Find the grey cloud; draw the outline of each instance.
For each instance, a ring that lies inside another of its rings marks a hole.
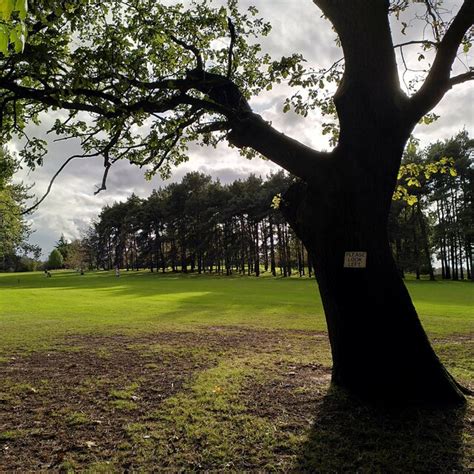
[[[447,139],[454,135],[459,131],[465,127],[472,137],[474,130],[474,92],[473,88],[461,87],[460,90],[453,90],[448,93],[433,111],[441,117],[437,121],[429,125],[419,125],[414,129],[414,134],[420,141],[423,147],[434,141]]]

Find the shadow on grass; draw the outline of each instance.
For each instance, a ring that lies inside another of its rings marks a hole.
[[[463,466],[462,437],[465,408],[449,408],[451,409],[428,408],[385,409],[367,406],[348,397],[336,390],[331,389],[318,408],[314,422],[307,441],[303,447],[294,470],[298,472],[439,472],[465,471],[468,466]]]

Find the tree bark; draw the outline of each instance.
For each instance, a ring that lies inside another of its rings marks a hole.
[[[416,279],[419,280],[420,278],[420,255],[418,241],[418,235],[416,231],[416,214],[415,209],[412,208],[411,217],[412,228],[413,246],[413,260],[415,264],[415,269]]]
[[[333,383],[346,389],[366,399],[399,403],[457,403],[463,401],[463,397],[455,382],[442,365],[432,349],[391,255],[384,219],[374,219],[374,209],[366,206],[367,196],[356,196],[350,192],[341,193],[338,199],[324,200],[325,192],[302,183],[293,186],[284,197],[282,211],[311,254],[327,321],[333,359]],[[344,268],[344,256],[347,251],[367,251],[367,263],[365,268]]]

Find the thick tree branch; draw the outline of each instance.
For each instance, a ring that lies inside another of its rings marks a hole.
[[[419,91],[410,99],[409,106],[409,115],[412,121],[417,121],[434,107],[435,107],[445,94],[453,85],[458,84],[459,76],[453,82],[450,78],[451,69],[459,47],[465,34],[474,23],[474,0],[465,0],[459,11],[439,44],[436,56],[430,71]]]
[[[132,85],[139,88],[149,90],[177,90],[185,92],[191,89],[193,85],[191,81],[183,79],[168,79],[153,81],[152,82],[140,81],[134,78],[130,78],[119,74],[118,77]]]
[[[17,99],[29,99],[49,106],[61,108],[69,110],[85,111],[102,115],[107,116],[110,112],[102,107],[94,104],[89,104],[73,101],[62,100],[58,98],[60,92],[64,92],[53,89],[49,90],[28,88],[17,84],[16,82],[0,78],[0,88],[14,93]]]
[[[340,124],[339,143],[352,149],[366,142],[368,137],[384,128],[392,128],[389,124],[399,116],[399,111],[406,98],[400,87],[398,70],[389,21],[389,2],[381,0],[313,0],[332,23],[340,39],[344,54],[344,75],[333,98]]]
[[[319,152],[289,137],[275,129],[258,115],[253,113],[248,113],[245,117],[231,123],[232,128],[228,135],[229,142],[239,148],[249,147],[296,176],[304,180],[316,179],[327,180],[326,170],[331,161],[332,153]]]
[[[468,72],[451,77],[449,81],[449,86],[452,87],[459,84],[472,80],[474,80],[474,70],[473,70],[468,71]]]
[[[117,120],[121,122],[137,112],[160,114],[175,110],[182,105],[189,106],[193,116],[178,126],[174,132],[163,137],[162,143],[165,147],[165,159],[171,147],[176,146],[184,128],[195,122],[196,114],[207,112],[218,114],[226,119],[215,126],[209,125],[195,131],[202,133],[207,133],[218,130],[230,130],[229,141],[238,147],[249,147],[301,178],[307,179],[319,174],[323,162],[327,163],[329,154],[319,153],[273,129],[270,125],[257,115],[252,113],[251,107],[237,85],[227,77],[202,70],[198,68],[189,71],[184,79],[162,80],[148,83],[122,77],[118,80],[126,81],[133,87],[147,91],[143,98],[128,103],[125,97],[117,97],[98,89],[58,87],[54,89],[47,84],[40,89],[21,86],[13,80],[0,79],[0,88],[10,92],[17,98],[72,111],[85,111],[113,122]],[[99,192],[106,187],[106,182],[111,163],[108,157],[110,149],[117,144],[120,134],[119,132],[100,153],[104,158],[104,173]],[[186,92],[197,91],[201,93],[202,97]]]
[[[343,81],[346,85],[350,82],[356,89],[361,90],[360,85],[367,84],[373,89],[372,94],[380,91],[380,96],[387,96],[387,91],[391,92],[399,87],[396,60],[388,17],[389,10],[388,2],[381,0],[312,0],[332,23],[340,39],[344,54],[345,72]],[[373,87],[373,77],[377,77],[377,88]]]
[[[151,97],[127,104],[118,99],[112,101],[107,106],[90,102],[86,103],[78,98],[71,89],[40,89],[28,88],[11,81],[0,79],[0,88],[15,93],[15,99],[27,99],[50,106],[73,111],[86,111],[109,119],[113,119],[141,111],[152,113],[163,113],[174,109],[180,105],[190,105],[226,115],[232,115],[232,111],[227,104],[221,104],[212,97],[210,101],[189,96],[182,92],[174,95],[156,100]],[[224,78],[221,82],[205,81],[201,83],[194,81],[186,81],[189,86],[193,85],[196,90],[216,91],[224,81],[228,85],[230,81]],[[108,95],[95,90],[77,89],[76,91],[81,97],[94,99],[101,98],[108,99]],[[61,97],[71,97],[73,94],[73,100],[65,100]]]
[[[206,124],[196,129],[196,132],[200,134],[205,134],[207,133],[227,131],[230,130],[231,127],[229,123],[225,121],[215,121],[217,122],[212,122],[208,124]]]

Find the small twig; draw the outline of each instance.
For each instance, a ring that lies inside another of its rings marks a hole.
[[[437,27],[438,21],[436,17],[435,12],[432,5],[430,0],[425,0],[425,3],[427,8],[427,12],[430,17],[431,17],[432,21],[432,26],[436,40],[439,42],[441,38],[440,32],[438,26]]]
[[[105,164],[104,165],[106,169],[103,176],[101,189],[100,189],[93,194],[98,194],[101,190],[106,189],[105,186],[109,169],[111,165],[109,158],[109,153],[111,149],[117,142],[120,137],[121,131],[121,127],[103,149],[94,153],[73,155],[66,160],[52,177],[49,183],[46,191],[40,199],[32,206],[22,211],[21,216],[29,213],[38,207],[46,198],[49,194],[56,179],[71,161],[78,158],[92,158],[104,155]]]
[[[50,181],[47,190],[39,200],[32,206],[22,211],[20,215],[24,215],[29,213],[38,207],[46,198],[49,194],[56,179],[59,175],[64,169],[73,159],[82,158],[90,158],[99,156],[99,152],[91,154],[74,155],[68,158],[53,176]]]
[[[186,120],[178,124],[174,131],[165,135],[159,139],[158,144],[154,149],[150,150],[150,154],[147,158],[140,162],[130,160],[130,163],[134,164],[142,168],[146,165],[150,164],[156,157],[158,153],[157,149],[161,148],[161,145],[167,146],[163,156],[160,160],[158,164],[153,167],[153,171],[155,171],[160,167],[178,142],[186,128],[191,125],[204,114],[205,111],[199,110],[194,114],[193,114]],[[170,145],[166,145],[167,140],[172,140]]]
[[[63,128],[67,128],[65,127],[75,118],[75,114],[73,114],[71,113],[69,117],[66,119],[62,125]],[[54,130],[54,125],[53,127],[48,130],[47,130],[46,134],[49,134],[53,132]],[[54,142],[60,141],[62,140],[60,137],[59,139],[55,139]]]
[[[413,45],[417,44],[428,45],[436,47],[438,47],[439,43],[440,42],[436,42],[428,40],[412,40],[414,41],[409,41],[402,43],[397,44],[392,47],[395,48],[400,48],[404,46]]]
[[[153,173],[155,173],[163,164],[167,157],[170,152],[171,149],[168,149],[166,153],[165,153],[157,164],[153,166]]]
[[[235,43],[236,38],[236,34],[235,27],[230,17],[228,17],[228,26],[230,34],[231,39],[229,48],[228,53],[227,77],[229,79],[231,78],[233,62],[233,50]]]

